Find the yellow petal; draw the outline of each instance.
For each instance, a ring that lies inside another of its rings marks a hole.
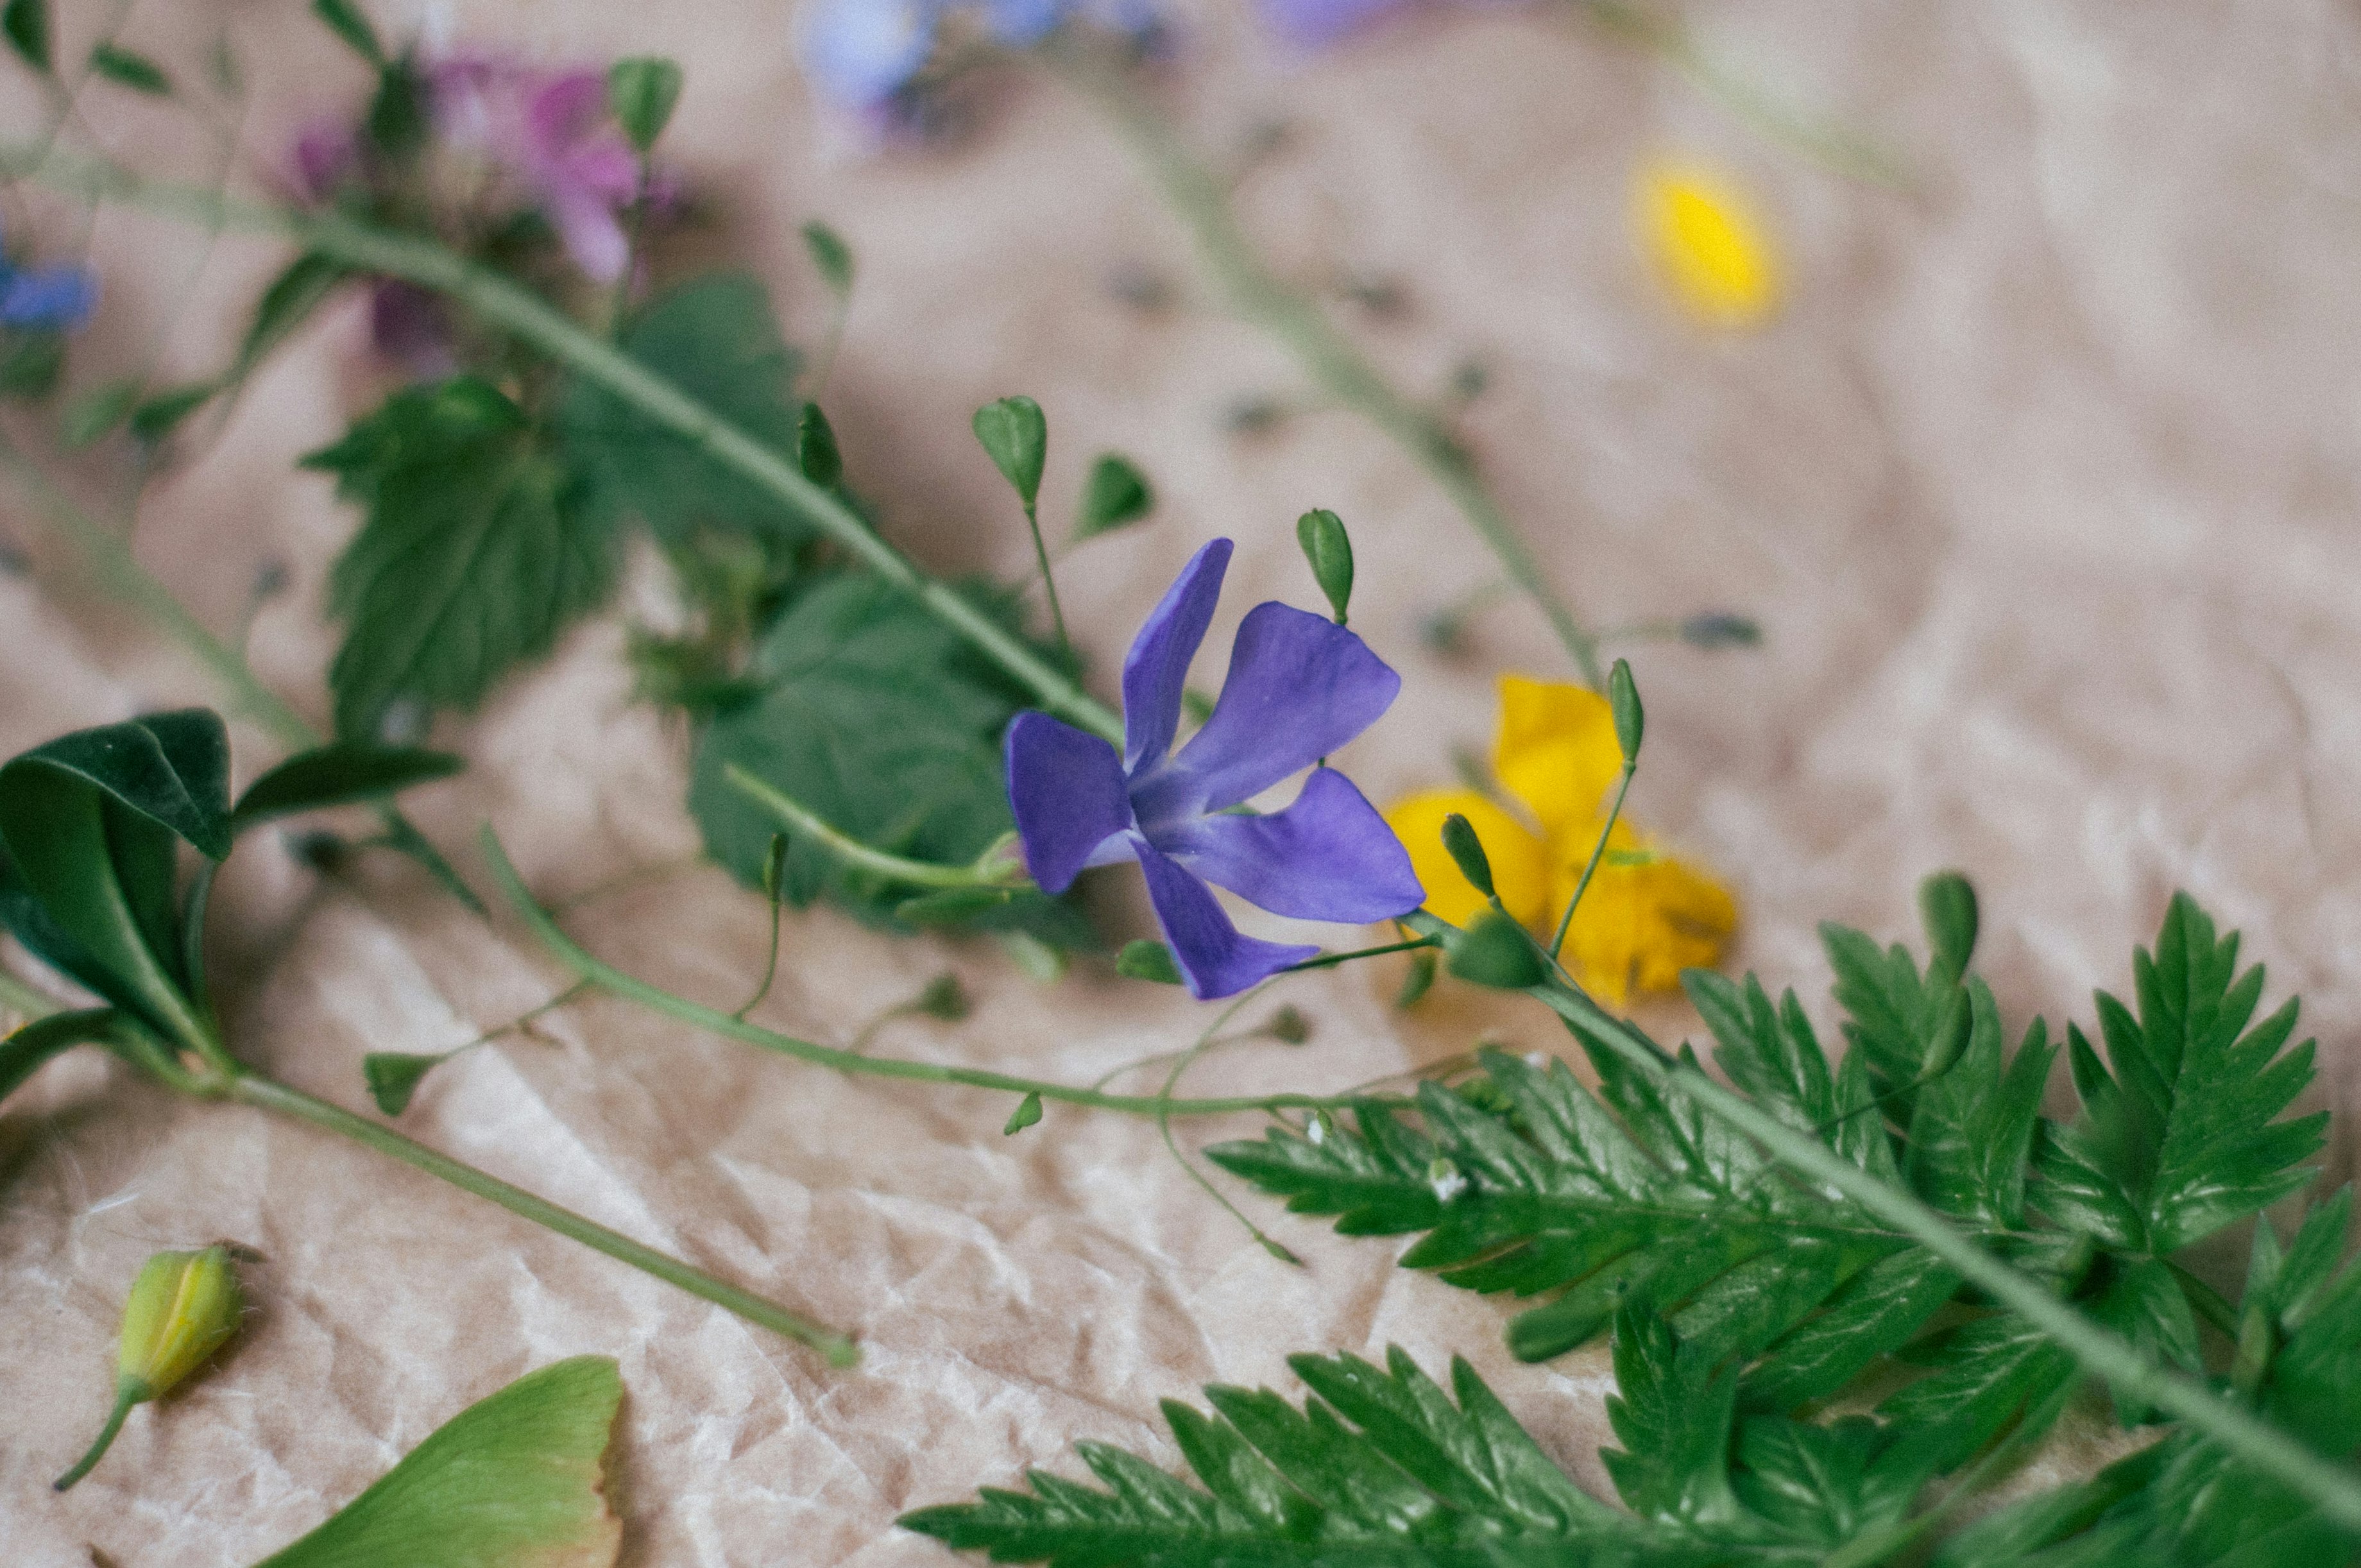
[[[1684,968],[1715,966],[1738,920],[1734,898],[1702,869],[1655,849],[1627,823],[1619,822],[1570,928],[1563,957],[1583,984],[1604,1000],[1620,1006],[1635,992],[1675,991]],[[1572,894],[1597,834],[1560,840],[1553,877],[1560,908]]]
[[[1686,164],[1659,163],[1642,170],[1636,187],[1636,220],[1643,247],[1674,298],[1689,314],[1711,326],[1743,327],[1759,323],[1772,313],[1780,293],[1779,266],[1767,236],[1742,196],[1708,170]]]
[[[1545,843],[1509,812],[1473,790],[1427,791],[1400,799],[1386,814],[1386,821],[1409,851],[1414,872],[1425,891],[1425,908],[1445,921],[1462,925],[1486,905],[1483,897],[1463,875],[1441,841],[1442,823],[1454,812],[1466,817],[1486,850],[1497,889],[1509,914],[1531,927],[1545,917],[1553,881]]]
[[[1607,698],[1580,685],[1540,682],[1506,674],[1499,680],[1500,717],[1493,757],[1495,774],[1504,789],[1528,806],[1552,841],[1580,833],[1586,855],[1602,809],[1603,798],[1620,773],[1623,760]]]

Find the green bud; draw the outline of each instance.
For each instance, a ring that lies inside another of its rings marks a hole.
[[[1118,954],[1115,966],[1118,973],[1126,977],[1169,984],[1181,984],[1183,978],[1169,946],[1160,941],[1142,938],[1127,943]]]
[[[1307,1043],[1311,1037],[1312,1029],[1310,1020],[1294,1004],[1286,1004],[1274,1013],[1265,1026],[1265,1032],[1272,1038],[1283,1044],[1298,1046]]]
[[[1627,767],[1635,765],[1641,748],[1644,728],[1644,712],[1627,661],[1618,658],[1610,672],[1609,681],[1609,695],[1616,733]]]
[[[1036,505],[1046,458],[1047,432],[1045,416],[1038,402],[1028,397],[1012,396],[984,406],[974,414],[972,424],[976,438],[1029,510]]]
[[[1297,525],[1299,543],[1317,583],[1332,608],[1336,624],[1345,625],[1354,580],[1354,559],[1347,532],[1337,513],[1323,509],[1315,509],[1301,515]]]
[[[913,1012],[945,1022],[957,1022],[968,1017],[972,1005],[956,974],[946,973],[937,977],[928,984],[911,1004]]]
[[[1496,897],[1496,887],[1488,855],[1475,829],[1464,815],[1455,813],[1446,817],[1440,832],[1443,843],[1467,881],[1486,898]]]
[[[119,1347],[115,1404],[102,1432],[88,1453],[53,1485],[58,1491],[68,1489],[88,1473],[110,1446],[133,1406],[165,1395],[198,1369],[236,1330],[245,1306],[228,1245],[217,1243],[198,1252],[160,1252],[149,1259],[134,1284],[125,1307]]]
[[[652,56],[620,59],[609,67],[607,81],[608,106],[628,139],[639,153],[645,156],[660,137],[673,113],[683,86],[683,69],[671,59]]]
[[[790,844],[785,833],[773,833],[766,851],[762,876],[762,887],[766,898],[775,905],[783,898],[785,885],[785,876]]]
[[[807,479],[824,488],[834,486],[842,475],[841,452],[828,419],[816,402],[806,401],[799,413],[796,433],[796,455],[799,468]]]
[[[1146,477],[1137,466],[1117,453],[1104,453],[1096,458],[1087,481],[1073,535],[1077,542],[1124,528],[1147,517],[1155,508],[1153,489]]]
[[[1547,976],[1546,965],[1532,941],[1513,918],[1496,909],[1487,909],[1479,914],[1450,944],[1447,959],[1450,972],[1462,979],[1498,989],[1521,990],[1541,983]]]
[[[1021,1101],[1004,1126],[1004,1135],[1013,1135],[1039,1122],[1043,1114],[1043,1102],[1038,1092],[1028,1092]]]

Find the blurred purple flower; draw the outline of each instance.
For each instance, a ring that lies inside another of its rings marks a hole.
[[[360,162],[357,137],[353,127],[340,121],[322,120],[313,122],[299,132],[292,147],[291,160],[297,186],[304,199],[318,203],[332,196],[347,177],[357,172]]]
[[[71,264],[40,268],[18,268],[0,252],[0,326],[67,331],[83,324],[96,303],[98,289],[96,274],[86,267]]]
[[[1126,751],[1038,711],[1018,715],[1005,739],[1010,797],[1029,871],[1045,892],[1062,894],[1082,869],[1137,858],[1175,959],[1192,995],[1207,999],[1236,993],[1319,950],[1255,939],[1238,932],[1206,884],[1215,883],[1276,915],[1357,925],[1401,916],[1424,897],[1407,854],[1380,816],[1343,774],[1318,762],[1373,724],[1397,695],[1400,678],[1354,633],[1323,618],[1273,601],[1256,606],[1240,623],[1224,686],[1207,722],[1178,754],[1172,754],[1188,668],[1211,623],[1233,544],[1218,538],[1199,550],[1138,632],[1124,665]],[[1268,816],[1229,810],[1306,767],[1314,768],[1294,803]]]
[[[893,126],[908,118],[906,98],[935,53],[943,25],[955,17],[968,17],[985,39],[1005,49],[1023,49],[1037,46],[1067,23],[1082,22],[1146,45],[1160,34],[1162,24],[1156,0],[818,0],[806,11],[798,45],[806,72],[825,95],[840,106]]]
[[[370,330],[372,345],[381,356],[417,380],[437,379],[456,374],[460,367],[452,324],[440,300],[426,289],[398,280],[379,280],[370,293]]]
[[[609,115],[604,73],[589,70],[550,71],[490,56],[452,55],[426,65],[426,93],[436,129],[449,147],[478,154],[512,175],[542,208],[577,267],[595,281],[613,282],[629,264],[630,243],[619,215],[640,192],[639,161]]]
[[[1398,12],[1409,9],[1414,0],[1258,0],[1257,8],[1265,22],[1290,43],[1308,49],[1331,45]]]

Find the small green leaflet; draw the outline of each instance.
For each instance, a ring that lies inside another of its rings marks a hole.
[[[1163,941],[1148,938],[1138,938],[1126,943],[1117,955],[1115,967],[1118,973],[1126,978],[1170,985],[1183,984],[1183,979],[1170,947]]]
[[[2111,1245],[2169,1255],[2303,1187],[2312,1173],[2302,1165],[2324,1142],[2326,1113],[2275,1122],[2312,1079],[2312,1042],[2281,1054],[2295,1027],[2299,1004],[2293,999],[2248,1030],[2266,979],[2261,966],[2236,972],[2237,936],[2216,939],[2213,925],[2185,894],[2173,901],[2153,957],[2142,950],[2134,959],[2138,1016],[2105,992],[2096,998],[2108,1063],[2103,1064],[2079,1028],[2069,1031],[2070,1062],[2084,1112],[2070,1125],[2052,1129],[2038,1155],[2039,1203],[2062,1223],[2085,1227]]]
[[[170,95],[172,86],[167,74],[147,57],[110,42],[101,42],[93,47],[88,59],[89,69],[100,76],[144,94],[158,96]]]
[[[548,652],[566,626],[603,602],[613,582],[618,554],[615,518],[541,443],[523,411],[490,384],[471,376],[397,391],[333,446],[305,457],[304,465],[337,475],[339,494],[365,508],[365,523],[333,569],[330,605],[347,630],[329,673],[340,737],[370,740],[394,704],[409,701],[431,708],[472,708],[509,670]]]
[[[849,297],[855,279],[855,260],[850,247],[835,231],[823,223],[814,220],[804,225],[801,233],[815,268],[829,289],[840,302]]]
[[[1037,400],[1019,395],[1001,399],[977,410],[972,425],[978,441],[1029,512],[1036,504],[1044,470],[1048,435],[1045,417]]]
[[[1137,466],[1121,455],[1111,452],[1101,454],[1094,461],[1086,483],[1071,536],[1077,543],[1129,526],[1147,518],[1156,507],[1153,487]]]
[[[1856,1416],[1825,1427],[1734,1413],[1730,1376],[1718,1375],[1661,1324],[1627,1315],[1618,1326],[1615,1362],[1620,1394],[1609,1409],[1623,1451],[1604,1455],[1628,1512],[1591,1497],[1557,1468],[1468,1365],[1454,1361],[1449,1395],[1395,1348],[1382,1368],[1351,1355],[1291,1357],[1312,1396],[1300,1410],[1273,1391],[1208,1387],[1209,1414],[1172,1400],[1161,1407],[1196,1486],[1108,1444],[1080,1443],[1077,1453],[1105,1490],[1033,1471],[1030,1494],[987,1487],[976,1503],[927,1508],[902,1518],[903,1526],[1000,1562],[1045,1563],[1076,1568],[1126,1563],[1153,1568],[1477,1568],[1580,1563],[1617,1568],[1760,1568],[1818,1563],[1832,1546],[1900,1525],[1927,1473],[1890,1426]]]
[[[607,81],[609,108],[634,148],[643,156],[649,152],[668,124],[683,87],[683,71],[675,61],[664,57],[633,57],[617,60],[609,67]]]
[[[720,273],[693,280],[659,294],[634,313],[620,337],[621,350],[744,433],[792,460],[798,450],[799,401],[791,395],[798,359],[783,342],[762,283],[744,274]],[[771,494],[718,465],[691,442],[647,421],[646,417],[598,387],[577,380],[568,387],[555,413],[560,440],[571,466],[588,477],[609,506],[642,519],[666,543],[681,540],[701,526],[772,532],[795,542],[809,535],[809,526]]]
[[[313,15],[369,65],[382,69],[388,58],[377,33],[363,13],[349,0],[313,0],[311,7]]]
[[[368,1053],[363,1060],[364,1080],[372,1100],[387,1116],[400,1116],[406,1109],[424,1077],[445,1059],[442,1054],[396,1053]]]
[[[342,740],[295,754],[256,779],[239,796],[232,812],[234,831],[242,831],[262,822],[313,810],[383,798],[419,784],[454,776],[464,769],[464,760],[447,753]]]
[[[898,856],[941,864],[967,865],[1014,828],[1002,777],[1000,737],[1025,696],[906,593],[863,572],[843,570],[811,576],[763,634],[746,674],[759,695],[719,713],[697,743],[689,801],[711,853],[749,886],[758,885],[776,822],[724,777],[734,762],[786,794],[846,835]],[[797,839],[789,851],[784,882],[786,898],[801,905],[824,892],[865,918],[887,924],[914,890],[847,869],[818,842]],[[1079,920],[1066,905],[1036,896],[925,911],[928,923],[952,921],[1025,928],[1055,942]]]
[[[52,70],[50,29],[47,0],[8,0],[4,10],[0,10],[0,33],[4,33],[12,49],[29,66],[45,75]]]
[[[452,1418],[364,1493],[313,1531],[255,1568],[611,1568],[620,1550],[621,1529],[605,1497],[606,1458],[622,1395],[622,1384],[611,1358],[587,1356],[562,1361],[520,1379]]]

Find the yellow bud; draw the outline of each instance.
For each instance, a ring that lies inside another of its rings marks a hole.
[[[84,1476],[108,1448],[133,1406],[160,1397],[196,1371],[235,1332],[245,1306],[229,1245],[217,1243],[197,1252],[165,1252],[151,1256],[135,1282],[125,1307],[119,1349],[115,1404],[100,1436],[84,1457],[54,1484],[62,1492]]]
[[[1637,183],[1635,214],[1643,247],[1674,297],[1691,315],[1711,326],[1743,327],[1758,324],[1775,308],[1781,290],[1777,258],[1766,235],[1739,193],[1708,171],[1687,165],[1660,164],[1643,170]]]

